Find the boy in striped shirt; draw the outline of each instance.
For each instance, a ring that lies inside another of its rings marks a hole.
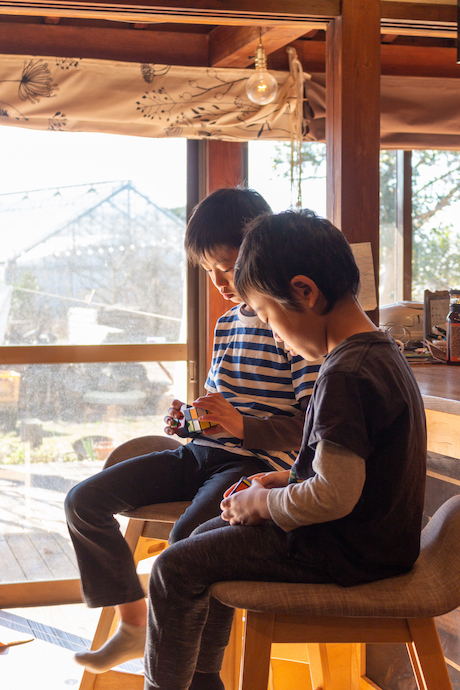
[[[188,224],[185,245],[189,260],[200,263],[224,298],[235,305],[217,321],[212,364],[206,383],[207,394],[194,401],[194,405],[207,410],[206,420],[215,424],[199,437],[173,451],[153,453],[117,464],[83,482],[69,492],[66,505],[69,528],[79,562],[84,598],[89,607],[118,606],[121,622],[116,634],[99,650],[76,655],[76,660],[93,672],[100,673],[129,659],[143,657],[146,626],[146,606],[143,592],[113,514],[144,505],[174,501],[191,501],[191,505],[175,525],[170,536],[170,543],[175,543],[189,536],[196,527],[219,514],[223,493],[242,476],[291,468],[301,443],[305,410],[319,369],[319,364],[309,364],[299,356],[293,355],[274,336],[270,326],[262,323],[250,306],[242,303],[233,283],[233,274],[245,223],[261,214],[271,212],[270,207],[258,193],[249,189],[218,189],[199,204]],[[176,434],[176,420],[182,418],[181,401],[174,400],[165,421],[167,435]]]

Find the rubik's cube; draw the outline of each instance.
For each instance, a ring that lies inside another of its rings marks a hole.
[[[212,423],[203,421],[199,422],[199,417],[207,414],[207,410],[200,408],[196,408],[192,406],[183,406],[181,409],[184,415],[184,430],[187,430],[189,432],[200,432],[205,429],[215,425],[215,423]]]
[[[239,481],[238,481],[229,495],[233,495],[235,493],[246,489],[251,486],[252,483],[251,480],[246,477],[241,477]]]

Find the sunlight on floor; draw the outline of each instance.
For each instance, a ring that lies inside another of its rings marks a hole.
[[[12,647],[0,655],[0,690],[68,690],[79,686],[83,670],[73,659],[75,652],[89,648],[100,613],[100,609],[88,609],[85,604],[61,606],[0,610],[0,641],[5,644],[9,642],[34,638],[32,642]],[[124,670],[139,673],[142,669],[142,661],[133,661],[123,665]]]

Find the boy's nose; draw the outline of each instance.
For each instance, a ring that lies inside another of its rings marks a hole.
[[[228,281],[224,274],[217,272],[216,271],[214,280],[216,287],[224,286],[228,284]]]

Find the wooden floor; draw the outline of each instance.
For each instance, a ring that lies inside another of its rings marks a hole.
[[[84,462],[33,464],[28,468],[24,465],[0,465],[0,582],[18,582],[79,577],[74,554],[66,526],[63,507],[65,495],[72,486],[101,469],[103,462]],[[0,610],[0,643],[33,638],[32,642],[10,648],[0,655],[0,690],[61,690],[78,689],[83,669],[73,659],[75,652],[89,650],[101,609],[89,609],[83,604],[74,605]],[[122,665],[123,670],[138,673],[142,672],[143,664],[139,659]],[[151,558],[141,563],[140,572],[149,572]],[[128,520],[121,518],[122,528]]]
[[[30,465],[0,465],[0,582],[21,582],[35,580],[47,580],[79,577],[75,557],[66,526],[63,507],[64,499],[70,488],[85,478],[100,470],[103,463],[96,461],[82,461],[80,462],[38,463]]]
[[[77,462],[34,463],[27,465],[0,465],[0,583],[73,578],[79,577],[74,553],[66,525],[63,506],[65,497],[70,488],[101,469],[103,461],[86,461]],[[89,649],[101,609],[89,609],[83,604],[74,605],[5,610],[0,610],[0,643],[33,638],[33,642],[13,647],[0,654],[0,690],[66,690],[78,688],[83,670],[73,659],[75,652]],[[142,672],[143,664],[140,660],[122,665],[123,670],[138,673]],[[149,559],[142,564],[141,572],[148,572],[150,566]],[[122,528],[128,520],[121,518]]]
[[[65,521],[63,506],[65,495],[76,484],[102,469],[103,461],[89,459],[78,461],[35,462],[31,452],[32,461],[21,464],[0,464],[0,583],[73,578],[78,577],[75,558]],[[60,458],[75,454],[71,440],[87,436],[104,434],[113,439],[115,446],[131,438],[151,434],[163,434],[165,408],[162,414],[121,418],[103,424],[99,422],[85,424],[55,421],[43,422],[44,442],[51,439],[52,443],[47,449],[48,456]],[[18,446],[10,443],[0,430],[0,444],[6,444],[7,451],[1,450],[1,459],[8,458]]]
[[[89,609],[83,604],[75,605],[7,610],[0,610],[0,641],[4,643],[12,641],[34,638],[32,642],[18,646],[9,648],[7,652],[0,655],[0,690],[69,690],[69,688],[78,688],[83,670],[73,659],[74,653],[89,648],[99,615],[100,609]],[[142,672],[143,664],[140,660],[126,663],[122,666],[123,670],[138,673]]]

